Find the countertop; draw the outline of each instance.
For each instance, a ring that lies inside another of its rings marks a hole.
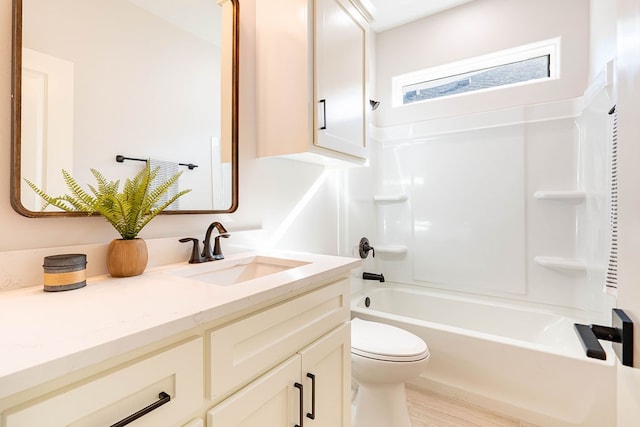
[[[195,327],[230,316],[241,310],[313,288],[314,284],[346,273],[360,265],[360,259],[301,253],[271,252],[246,252],[228,256],[225,260],[208,263],[221,267],[247,257],[258,255],[297,260],[307,264],[239,284],[222,287],[170,273],[190,266],[186,262],[149,270],[140,276],[125,278],[102,276],[87,279],[87,286],[76,290],[57,292],[44,292],[41,285],[0,293],[0,399],[15,393],[169,337]]]

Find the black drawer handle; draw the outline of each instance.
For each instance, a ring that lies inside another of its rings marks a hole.
[[[311,413],[307,413],[306,416],[314,421],[315,417],[315,391],[316,387],[315,380],[315,375],[307,372],[306,376],[311,379],[312,385],[312,389],[311,394],[312,392],[312,408]]]
[[[121,427],[125,426],[138,419],[161,406],[167,403],[171,400],[171,396],[164,392],[160,392],[158,396],[159,400],[129,416],[119,421],[110,427]]]
[[[293,385],[299,390],[300,397],[299,402],[299,417],[300,425],[296,424],[295,427],[303,427],[304,417],[304,412],[303,405],[304,407],[303,389],[303,385],[297,382]]]

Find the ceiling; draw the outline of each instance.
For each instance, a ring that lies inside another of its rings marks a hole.
[[[374,21],[372,27],[375,32],[380,32],[428,16],[469,2],[473,0],[367,0],[362,2],[372,4],[372,13],[374,17]]]

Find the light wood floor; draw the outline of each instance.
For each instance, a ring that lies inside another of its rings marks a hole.
[[[412,423],[412,427],[536,427],[535,425],[492,413],[484,409],[462,402],[457,401],[435,394],[407,387],[407,402]]]

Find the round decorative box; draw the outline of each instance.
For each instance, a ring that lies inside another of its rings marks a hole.
[[[80,288],[86,286],[86,265],[87,263],[85,254],[62,254],[60,255],[54,255],[45,257],[43,267],[44,271],[43,275],[44,291],[62,291]]]

